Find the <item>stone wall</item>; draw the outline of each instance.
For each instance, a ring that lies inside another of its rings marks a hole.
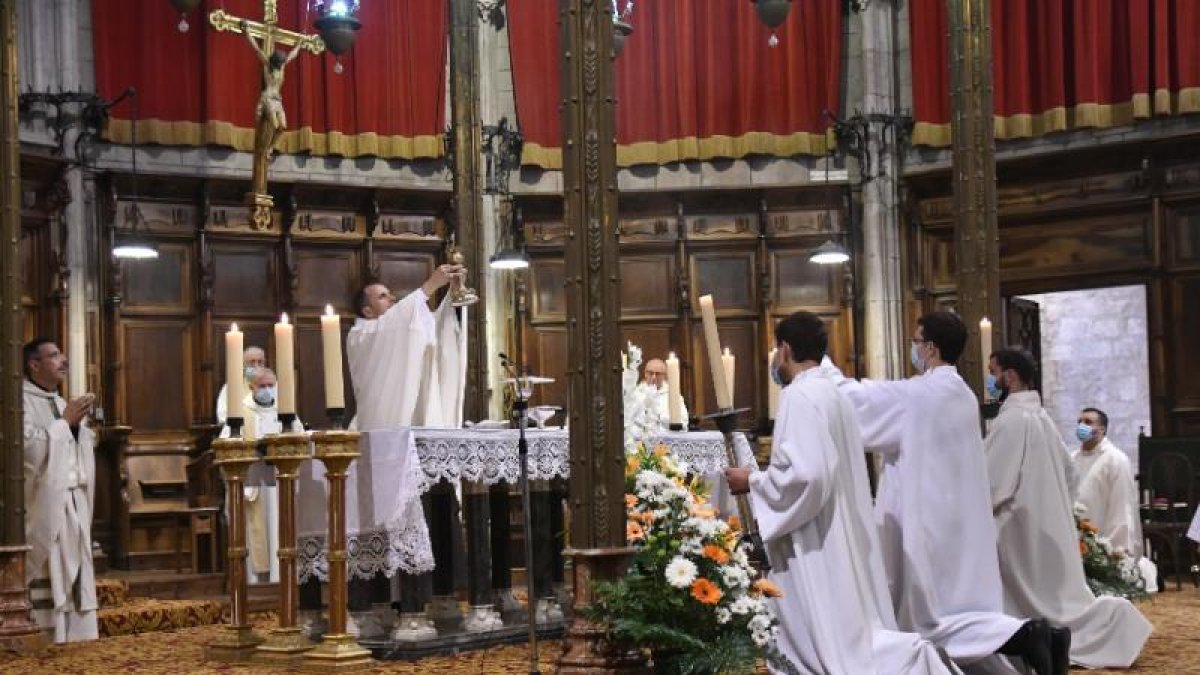
[[[1138,285],[1024,296],[1040,305],[1043,395],[1046,408],[1056,423],[1069,447],[1078,446],[1074,434],[1079,412],[1085,407],[1096,407],[1106,412],[1110,419],[1109,438],[1130,456],[1136,470],[1139,427],[1150,433],[1150,399],[1145,286]]]

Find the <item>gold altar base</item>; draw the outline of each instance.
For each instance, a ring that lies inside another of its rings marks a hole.
[[[266,662],[292,661],[313,649],[316,645],[306,636],[300,627],[279,627],[268,630],[262,643],[257,646],[254,656],[254,660]]]
[[[302,669],[311,672],[343,672],[371,668],[374,663],[370,651],[358,645],[354,637],[348,634],[332,635],[326,634],[319,645],[304,654]]]
[[[224,625],[217,638],[204,646],[204,653],[205,659],[230,663],[242,663],[250,660],[255,656],[257,647],[264,640],[248,625]]]

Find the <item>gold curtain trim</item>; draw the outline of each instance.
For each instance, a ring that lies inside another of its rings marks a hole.
[[[276,147],[282,153],[338,156],[350,158],[373,156],[385,159],[412,159],[441,157],[443,153],[442,137],[438,136],[386,136],[372,132],[350,135],[335,131],[326,133],[316,132],[309,126],[298,129],[285,131]],[[149,119],[138,121],[138,143],[184,146],[198,146],[213,145],[229,147],[241,152],[253,152],[255,131],[222,121],[194,122]],[[132,124],[131,120],[113,119],[108,122],[104,135],[105,140],[115,143],[132,144]]]
[[[822,132],[802,132],[780,135],[764,132],[751,132],[738,136],[687,137],[660,142],[645,142],[617,146],[617,165],[623,167],[648,164],[658,165],[687,160],[739,159],[751,155],[766,155],[782,157],[797,155],[825,155],[835,143],[832,131]],[[527,142],[523,147],[522,163],[550,170],[560,170],[562,166],[561,148],[545,146]]]
[[[1071,108],[1058,107],[1034,114],[1021,114],[994,117],[994,132],[996,140],[1007,140],[1039,137],[1050,133],[1084,128],[1108,128],[1133,125],[1139,120],[1157,116],[1179,115],[1200,112],[1200,88],[1189,88],[1175,92],[1156,90],[1153,95],[1143,93],[1137,94],[1130,101],[1112,104],[1084,103]],[[922,146],[944,147],[952,145],[951,125],[916,122],[912,137],[913,145]]]

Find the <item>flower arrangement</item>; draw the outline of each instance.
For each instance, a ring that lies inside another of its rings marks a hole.
[[[778,624],[767,598],[780,596],[778,586],[760,577],[751,565],[736,517],[722,521],[707,502],[707,486],[701,478],[687,476],[687,467],[673,458],[664,445],[650,450],[640,442],[626,460],[627,541],[636,549],[627,574],[618,581],[596,583],[595,600],[587,610],[588,619],[608,627],[615,638],[652,650],[655,668],[661,673],[752,673],[760,657],[776,660],[783,658],[773,649]]]
[[[1113,547],[1111,541],[1106,537],[1100,535],[1099,530],[1090,520],[1082,517],[1084,510],[1077,504],[1074,515],[1079,538],[1079,546],[1086,579],[1089,587],[1096,596],[1106,595],[1137,599],[1146,597],[1145,584],[1134,558],[1122,549]]]

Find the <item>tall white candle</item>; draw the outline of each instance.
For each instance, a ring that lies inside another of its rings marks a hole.
[[[726,381],[725,371],[721,357],[721,350],[712,295],[704,295],[699,298],[706,346],[717,405],[720,409],[732,409],[732,400],[729,387]]]
[[[731,352],[729,348],[725,346],[722,356],[722,362],[725,373],[726,382],[729,390],[729,398],[732,404],[734,400],[735,382],[735,357]]]
[[[775,419],[777,413],[781,387],[775,382],[773,378],[769,377],[769,394],[768,399],[769,419]],[[777,349],[773,348],[769,354],[767,362],[768,372],[771,370]]]
[[[325,314],[320,317],[323,352],[323,360],[326,408],[332,409],[345,407],[343,374],[342,367],[342,349],[340,327],[340,318],[334,311],[331,305],[327,305]]]
[[[993,350],[993,343],[992,324],[988,318],[984,317],[980,321],[981,360],[982,366],[982,375],[985,381],[989,372],[988,366],[991,354]],[[986,390],[983,396],[987,397]]]
[[[243,369],[244,335],[238,328],[237,323],[232,323],[229,330],[225,335],[225,365],[227,404],[227,416],[231,418],[244,418],[244,413],[243,399],[245,394]]]
[[[289,323],[287,314],[283,313],[279,322],[274,325],[274,332],[276,351],[276,364],[278,373],[278,411],[280,415],[296,413],[295,398],[294,339],[294,326]]]
[[[680,366],[679,361],[674,352],[670,352],[666,360],[668,391],[668,402],[669,424],[682,424]]]

